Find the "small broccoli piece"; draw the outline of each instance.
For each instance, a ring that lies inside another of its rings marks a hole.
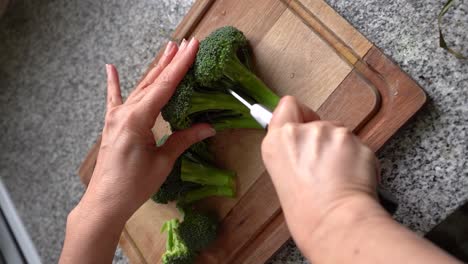
[[[192,264],[195,258],[195,254],[186,244],[180,237],[178,231],[180,224],[177,219],[173,219],[164,223],[161,232],[167,232],[166,250],[162,257],[162,264]]]
[[[217,235],[218,225],[218,221],[216,217],[210,215],[197,212],[190,208],[184,208],[184,218],[183,222],[179,225],[178,229],[178,233],[180,237],[188,248],[193,251],[199,251],[205,248],[215,240]]]
[[[184,185],[182,181],[178,172],[180,171],[181,163],[179,159],[176,161],[172,170],[158,191],[151,198],[156,202],[162,204],[166,204],[170,201],[176,200],[180,195],[182,191]]]
[[[198,158],[207,162],[213,163],[215,159],[214,158],[213,154],[210,152],[207,141],[205,140],[203,140],[192,145],[188,150],[188,152],[198,157],[200,157]]]
[[[152,198],[155,202],[165,204],[171,201],[177,200],[182,204],[188,204],[210,196],[218,196],[235,197],[235,173],[231,171],[217,168],[190,150],[188,150],[180,157],[176,161],[172,170],[166,180]],[[161,140],[157,143],[160,145],[164,143]]]
[[[160,188],[158,192],[156,192],[151,198],[156,202],[162,204],[166,204],[170,201],[176,200],[179,196],[180,191],[181,189],[182,183],[178,174],[177,173],[180,169],[181,164],[180,160],[176,160],[172,170]],[[165,143],[169,136],[170,135],[165,135],[159,139],[156,143],[157,146],[161,146]]]
[[[248,48],[248,42],[243,33],[234,27],[230,26],[226,26],[218,29],[213,32],[201,42],[199,48],[193,68],[196,80],[201,86],[208,87],[215,89],[219,87],[231,88],[235,90],[239,90],[252,98],[257,102],[271,109],[275,108],[279,101],[279,97],[275,94],[253,73],[248,69],[250,68]],[[246,67],[243,63],[247,64]]]
[[[249,109],[242,104],[229,94],[225,93],[223,88],[219,91],[211,90],[202,87],[197,84],[193,75],[193,71],[189,71],[179,84],[175,92],[167,104],[163,108],[161,112],[163,117],[171,126],[172,130],[180,130],[190,127],[193,123],[204,122],[208,122],[217,130],[221,130],[229,128],[261,128],[257,122],[250,116]]]
[[[194,159],[194,156],[185,155],[181,157],[180,177],[182,181],[187,182],[191,182],[203,185],[214,186],[221,186],[234,188],[235,184],[235,179],[234,181],[235,173],[232,171],[217,168],[207,163],[200,160]]]
[[[236,194],[235,189],[231,187],[221,186],[203,186],[201,187],[192,189],[184,193],[178,200],[178,206],[184,206],[196,202],[205,198],[217,196],[227,197],[234,198]]]

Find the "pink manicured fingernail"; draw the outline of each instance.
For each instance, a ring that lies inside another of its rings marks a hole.
[[[180,50],[182,50],[186,47],[187,43],[186,39],[184,38],[181,43],[179,49]]]
[[[187,46],[188,47],[192,47],[190,46],[194,45],[195,41],[195,39],[193,36],[190,41]]]
[[[167,55],[168,54],[173,50],[174,46],[174,42],[171,41],[170,40],[166,46],[164,53],[165,54]]]
[[[109,78],[111,74],[111,65],[109,64],[107,64],[105,65],[106,69],[106,73]]]
[[[203,129],[199,131],[198,132],[199,139],[202,140],[213,136],[216,135],[216,132],[214,128],[210,127],[209,128]]]

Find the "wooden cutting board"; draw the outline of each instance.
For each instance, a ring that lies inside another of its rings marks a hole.
[[[178,27],[173,36],[175,41],[194,36],[201,39],[219,26],[234,25],[245,33],[253,49],[256,72],[278,95],[293,95],[318,112],[323,119],[340,121],[352,129],[374,150],[378,149],[422,106],[426,99],[421,88],[322,0],[198,0]],[[211,142],[220,166],[235,170],[238,177],[238,194],[236,199],[211,199],[203,202],[202,206],[216,211],[223,220],[219,237],[212,247],[201,254],[199,263],[260,263],[266,260],[290,237],[272,183],[261,161],[260,144],[265,132],[257,130],[235,130],[219,133]],[[121,238],[120,245],[133,263],[158,263],[165,248],[165,237],[159,233],[163,222],[178,215],[173,205],[160,205],[148,200],[127,223]],[[99,139],[86,158],[78,173],[86,185],[92,174],[99,147]],[[159,117],[153,130],[157,138],[168,132],[168,126]]]

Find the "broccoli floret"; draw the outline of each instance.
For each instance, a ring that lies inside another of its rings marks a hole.
[[[196,81],[202,86],[214,89],[222,87],[238,90],[254,99],[257,103],[261,104],[271,109],[275,108],[279,101],[279,97],[270,90],[255,74],[250,71],[248,48],[248,42],[243,33],[231,25],[217,29],[201,42],[199,48],[193,68]],[[247,68],[243,63],[248,64]]]
[[[181,163],[179,159],[176,161],[172,170],[158,191],[151,198],[156,202],[162,204],[166,204],[170,201],[176,200],[179,197],[184,185],[181,179],[179,174]]]
[[[198,184],[192,183],[183,183],[180,177],[181,165],[181,160],[180,158],[175,161],[173,168],[169,174],[165,181],[161,186],[159,190],[151,198],[156,202],[162,204],[166,204],[171,201],[175,200],[184,193],[199,186]],[[159,146],[163,145],[167,139],[168,139],[169,135],[165,135],[157,141],[156,145]]]
[[[188,204],[210,196],[218,196],[235,197],[235,173],[231,171],[217,168],[201,158],[189,150],[176,160],[175,164],[171,172],[156,194],[154,194],[152,198],[155,202],[164,204],[170,201],[178,200],[180,204]]]
[[[229,128],[261,128],[255,120],[250,116],[248,108],[243,105],[230,95],[224,92],[224,88],[218,91],[204,88],[198,85],[193,75],[193,71],[189,71],[185,76],[178,86],[174,94],[169,101],[163,108],[161,112],[163,117],[171,126],[172,130],[180,130],[190,127],[193,123],[202,122],[210,123],[217,130],[221,130]]]
[[[178,233],[180,237],[188,248],[193,251],[199,251],[205,248],[215,240],[216,238],[218,227],[218,222],[217,218],[211,215],[205,214],[200,213],[188,208],[183,209],[184,214],[184,218],[183,222],[179,225],[178,229]]]
[[[189,207],[182,207],[181,210],[184,215],[183,221],[181,222],[177,219],[170,220],[164,223],[161,232],[167,232],[166,250],[162,257],[163,263],[166,264],[193,263],[197,253],[207,247],[216,239],[218,227],[218,221],[215,216],[197,212]]]
[[[192,264],[195,258],[195,254],[186,244],[180,237],[178,231],[180,224],[177,219],[173,219],[164,223],[161,232],[167,232],[166,250],[162,257],[162,264]]]
[[[200,158],[200,159],[210,163],[213,163],[215,159],[214,158],[213,154],[210,152],[207,141],[205,140],[193,144],[189,149],[188,152]]]

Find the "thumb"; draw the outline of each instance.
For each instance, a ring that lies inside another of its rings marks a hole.
[[[172,159],[174,160],[184,153],[188,148],[194,144],[207,138],[215,135],[216,131],[208,124],[197,124],[189,128],[172,133],[164,144],[159,148],[164,152]]]
[[[269,125],[269,129],[281,127],[286,123],[302,123],[314,121],[320,119],[318,115],[312,110],[306,106],[297,101],[296,97],[288,96],[284,96],[280,101],[273,114],[272,120],[271,120]]]

